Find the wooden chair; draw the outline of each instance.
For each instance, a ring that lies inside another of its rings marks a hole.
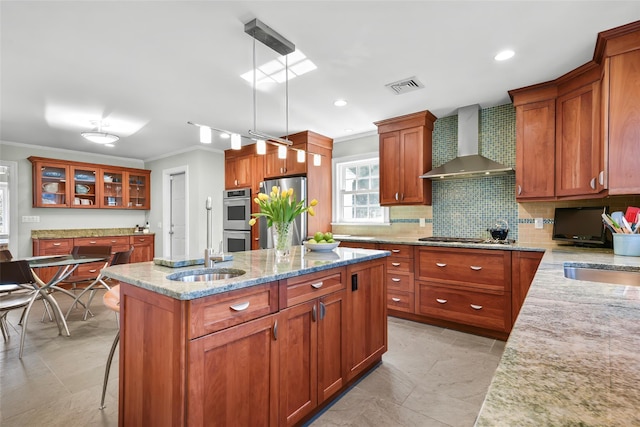
[[[13,257],[11,253],[10,250],[6,249],[2,249],[1,251],[0,249],[0,262],[9,261],[10,261],[14,258]]]

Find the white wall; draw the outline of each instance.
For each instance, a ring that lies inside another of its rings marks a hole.
[[[344,141],[334,142],[332,157],[333,159],[366,153],[377,153],[379,150],[379,138],[377,133],[373,134],[367,135]]]
[[[17,239],[18,250],[14,257],[32,256],[31,230],[98,228],[112,228],[133,227],[137,224],[144,224],[147,211],[110,210],[92,209],[32,208],[32,164],[27,158],[31,156],[35,156],[65,160],[86,162],[119,166],[137,168],[145,168],[142,161],[109,156],[103,156],[79,152],[18,144],[4,141],[0,141],[0,159],[7,161],[14,161],[18,163],[18,207],[17,211],[18,221],[17,233],[12,229],[11,234],[11,239]],[[40,223],[25,223],[21,221],[22,216],[40,216]]]
[[[189,241],[188,256],[201,256],[206,246],[206,212],[205,205],[207,197],[212,197],[213,202],[212,217],[214,249],[218,249],[218,244],[222,238],[222,197],[224,189],[224,152],[199,148],[194,150],[147,162],[145,167],[152,170],[152,192],[151,197],[152,203],[149,218],[152,233],[156,233],[155,248],[155,256],[162,256],[162,252],[165,230],[158,228],[158,224],[162,222],[163,193],[162,184],[163,171],[188,165],[188,177],[187,190],[189,194],[188,220],[189,226]]]

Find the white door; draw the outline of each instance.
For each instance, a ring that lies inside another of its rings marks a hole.
[[[169,233],[170,241],[170,256],[173,258],[186,256],[186,207],[187,205],[185,197],[186,191],[186,185],[185,172],[170,175],[170,198],[171,202],[170,215],[170,229]]]

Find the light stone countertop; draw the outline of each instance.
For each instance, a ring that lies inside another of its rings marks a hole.
[[[302,246],[294,246],[289,261],[275,262],[275,251],[271,249],[232,253],[234,260],[215,264],[215,268],[243,269],[246,273],[238,277],[210,282],[184,282],[167,279],[168,275],[186,271],[203,272],[204,266],[193,267],[172,268],[149,262],[111,266],[101,270],[104,275],[142,288],[180,300],[189,300],[282,279],[389,256],[390,252],[386,251],[344,248],[339,247],[329,252],[311,252]]]
[[[607,268],[640,271],[640,257],[615,256],[611,250],[581,249],[551,249],[546,251],[507,343],[502,357],[477,420],[476,426],[623,426],[640,425],[640,292],[640,286],[627,286],[568,279],[564,277],[564,263],[585,266],[607,266]]]

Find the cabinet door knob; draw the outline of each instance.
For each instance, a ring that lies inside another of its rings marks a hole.
[[[596,188],[596,179],[594,176],[590,182],[590,187],[595,190]]]
[[[475,271],[479,271],[483,268],[480,266],[472,266],[474,265],[470,266],[471,269]]]
[[[448,265],[445,263],[436,263],[436,266],[440,267],[443,268],[441,267],[445,267]]]
[[[398,298],[393,297],[392,300],[394,302],[400,302],[401,300],[402,299]]]
[[[397,191],[395,194],[395,200],[398,201],[399,200]]]
[[[474,309],[475,310],[480,310],[484,307],[480,305],[470,304],[470,307]]]
[[[598,176],[599,182],[600,185],[604,185],[604,170],[602,172],[601,170]]]
[[[448,302],[448,300],[444,299],[436,298],[436,301],[441,304],[444,304]]]
[[[320,289],[323,285],[323,283],[321,280],[320,282],[310,284],[312,285],[310,286],[316,289]]]
[[[243,311],[247,309],[249,307],[250,303],[248,300],[247,302],[239,303],[240,304],[231,305],[230,308],[235,311]]]
[[[399,278],[394,278],[396,277],[390,279],[394,282],[399,282],[402,280]]]
[[[518,187],[517,194],[520,195],[522,194],[522,189],[521,185],[518,185]]]

